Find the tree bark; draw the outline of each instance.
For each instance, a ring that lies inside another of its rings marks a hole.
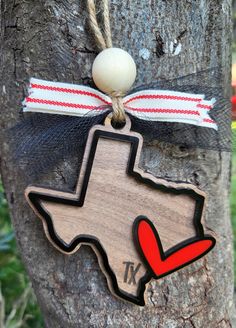
[[[207,227],[217,234],[217,245],[212,253],[190,266],[159,281],[152,281],[147,291],[147,304],[144,308],[123,302],[110,295],[104,276],[99,268],[96,257],[90,248],[83,246],[76,254],[69,256],[63,255],[50,245],[44,234],[41,221],[34,216],[23,196],[27,182],[19,172],[16,164],[11,161],[12,150],[9,146],[3,131],[14,125],[19,119],[19,110],[30,76],[52,80],[87,84],[91,84],[91,65],[97,53],[96,47],[88,27],[86,1],[72,0],[1,0],[1,124],[1,173],[10,209],[19,249],[31,280],[47,327],[158,327],[173,328],[232,327],[233,299],[232,240],[229,205],[230,165],[230,154],[226,152],[199,150],[182,150],[175,146],[162,148],[156,141],[146,142],[142,154],[141,167],[155,175],[194,183],[208,194],[208,203],[205,222]],[[128,50],[134,57],[138,67],[137,85],[149,83],[158,77],[171,78],[182,76],[211,67],[226,67],[223,78],[218,82],[224,87],[227,97],[230,89],[231,43],[231,2],[227,0],[190,0],[166,1],[158,0],[142,1],[138,0],[130,1],[112,0],[110,10],[114,45]],[[56,188],[64,188],[76,181],[76,171],[73,165],[63,163],[42,179],[42,184]]]
[[[233,5],[233,41],[235,44],[236,38],[236,1],[234,0],[232,1]]]

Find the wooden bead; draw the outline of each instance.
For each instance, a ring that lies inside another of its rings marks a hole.
[[[136,65],[133,59],[130,54],[122,49],[118,48],[109,48],[102,51],[96,58],[93,64],[92,71],[93,80],[98,88],[104,92],[108,94],[119,93],[126,93],[134,83],[136,76]]]

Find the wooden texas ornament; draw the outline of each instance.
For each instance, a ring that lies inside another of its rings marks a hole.
[[[213,237],[204,235],[201,219],[204,206],[204,194],[191,184],[175,183],[156,178],[150,174],[144,172],[138,167],[143,140],[141,135],[130,131],[131,123],[127,116],[126,126],[121,129],[114,129],[107,118],[104,126],[99,125],[95,126],[90,130],[79,178],[75,192],[71,193],[31,186],[26,189],[26,196],[29,203],[35,212],[42,220],[45,232],[50,242],[59,250],[66,254],[75,252],[83,243],[91,246],[97,255],[100,266],[107,279],[110,290],[115,295],[138,305],[144,305],[145,284],[152,278],[157,279],[177,270],[201,257],[214,247],[216,241]]]

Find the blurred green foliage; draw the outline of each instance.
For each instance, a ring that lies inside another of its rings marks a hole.
[[[43,328],[43,323],[42,318],[33,292],[26,273],[17,250],[14,235],[10,221],[6,200],[3,191],[2,185],[0,182],[0,327],[9,328]]]

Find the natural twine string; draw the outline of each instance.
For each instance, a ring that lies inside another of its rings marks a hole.
[[[99,26],[97,18],[96,7],[94,0],[87,0],[87,5],[89,16],[89,21],[91,29],[92,30],[98,47],[101,51],[108,48],[112,48],[112,40],[110,24],[109,9],[109,0],[101,0],[102,4],[103,16],[103,23],[104,27],[103,32]],[[124,93],[118,92],[114,92],[109,95],[112,100],[113,115],[112,119],[117,122],[125,122],[125,114],[123,100]]]

